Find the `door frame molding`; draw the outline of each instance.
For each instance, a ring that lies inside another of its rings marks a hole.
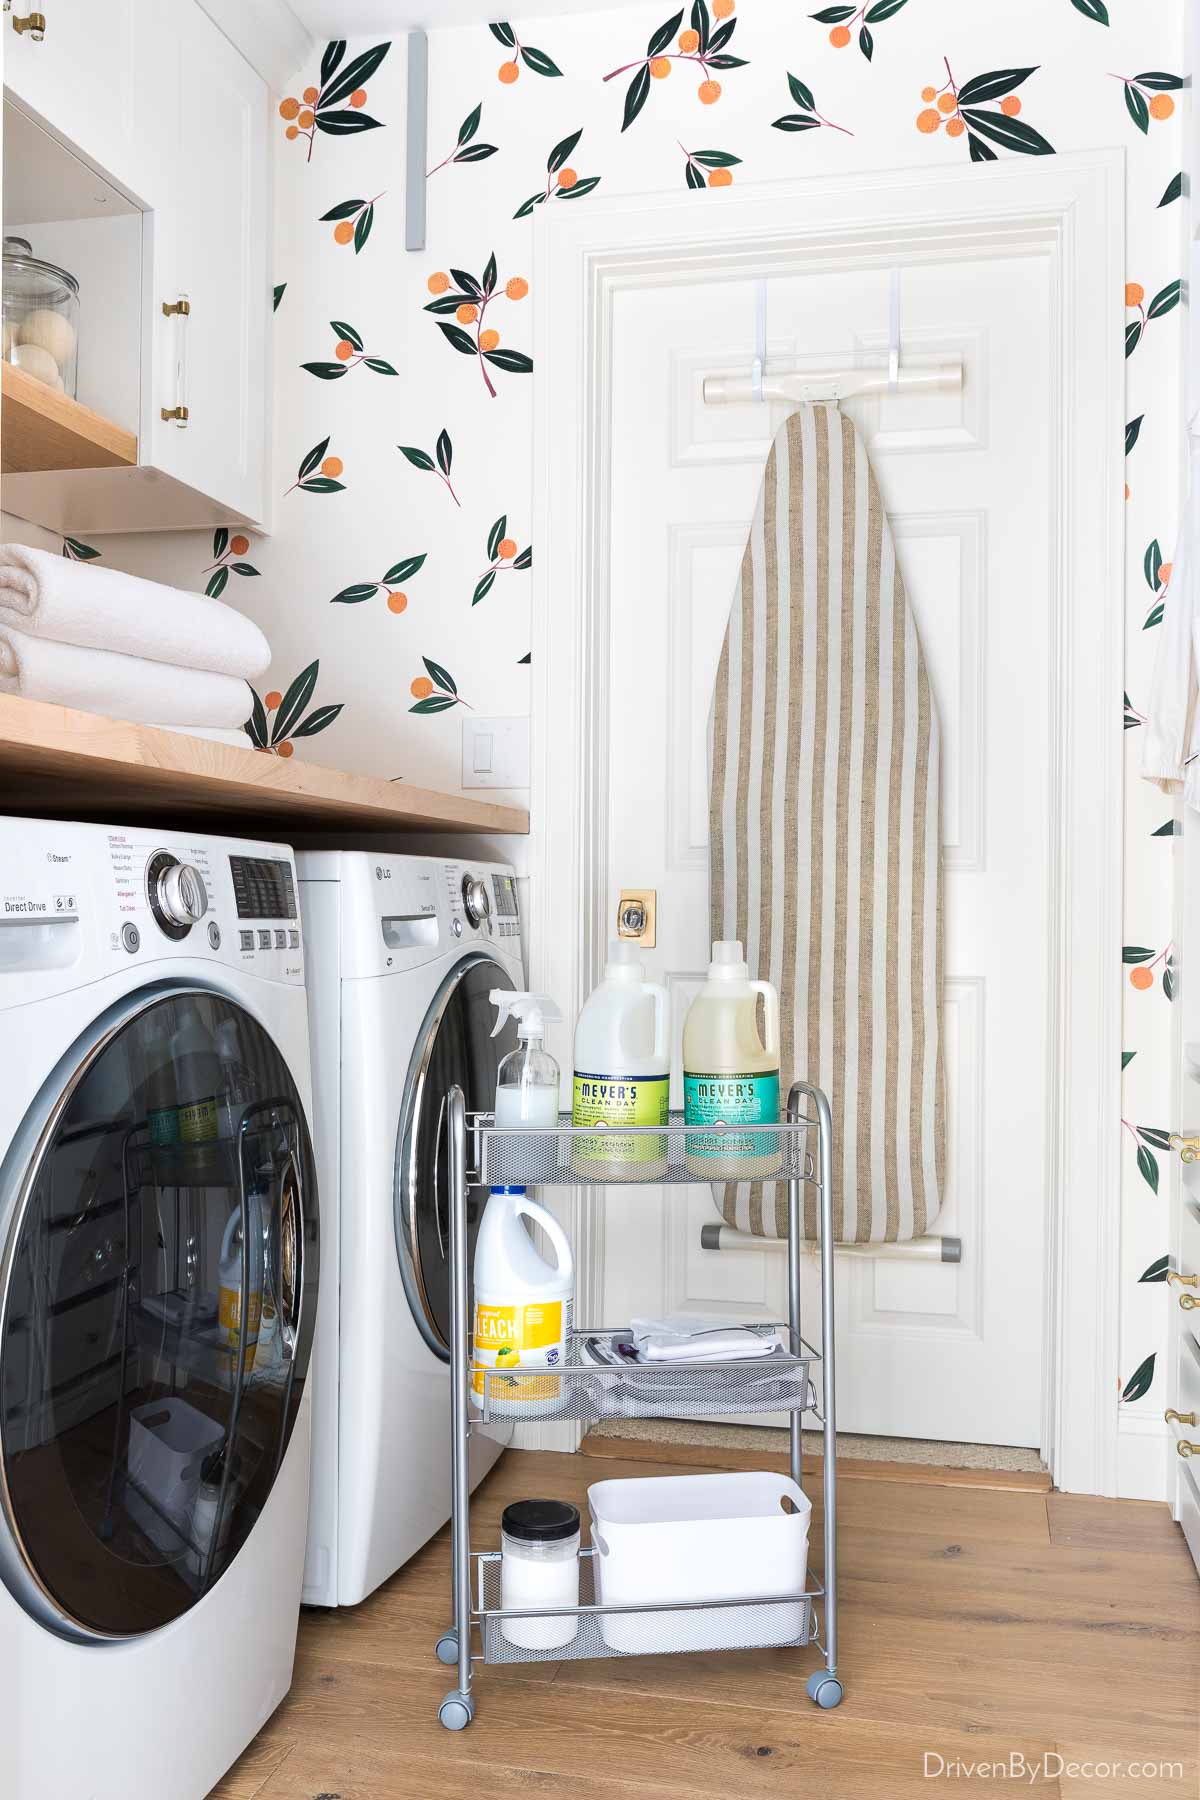
[[[1120,1096],[1123,780],[1120,704],[1123,689],[1124,569],[1122,316],[1125,152],[1107,149],[933,171],[918,169],[740,185],[698,203],[665,193],[592,201],[587,208],[543,209],[535,225],[534,566],[530,865],[538,929],[531,952],[532,986],[553,993],[572,1018],[600,975],[615,890],[608,865],[609,589],[612,321],[615,296],[638,287],[893,265],[1026,253],[1051,260],[1052,476],[1056,487],[1049,573],[1056,606],[1050,690],[1054,700],[1049,1024],[1046,1291],[1045,1319],[1016,1324],[1045,1331],[1043,1455],[1064,1490],[1116,1493],[1120,1222]],[[604,1211],[574,1189],[558,1208],[576,1244],[579,1318],[595,1320],[603,1269]]]

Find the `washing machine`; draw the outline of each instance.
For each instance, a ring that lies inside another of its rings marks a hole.
[[[459,1084],[471,1111],[493,1108],[498,1060],[517,1045],[511,1022],[495,1039],[491,990],[524,987],[521,927],[513,871],[500,865],[362,851],[311,850],[298,854],[302,914],[308,939],[310,1024],[316,1101],[314,1128],[325,1223],[323,1284],[315,1361],[313,1482],[304,1599],[323,1606],[355,1604],[391,1575],[445,1523],[450,1513],[450,1438],[447,1089]],[[471,1434],[471,1482],[478,1481],[499,1455],[503,1442],[481,1429]],[[473,1186],[468,1207],[472,1241],[488,1194]]]
[[[202,1800],[279,1704],[291,1681],[307,1519],[311,1398],[308,1377],[318,1289],[318,1198],[309,1134],[310,1080],[301,925],[290,849],[198,833],[0,818],[0,1794],[19,1800]]]

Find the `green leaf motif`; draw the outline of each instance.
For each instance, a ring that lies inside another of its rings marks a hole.
[[[510,25],[505,21],[490,23],[489,29],[493,35],[499,42],[507,47],[514,47],[516,43],[515,35]]]
[[[381,127],[382,121],[357,110],[318,113],[315,120],[316,128],[329,135],[346,136]]]
[[[958,91],[958,103],[960,108],[1008,95],[1025,82],[1036,70],[1038,65],[1028,67],[998,70],[979,75],[965,82]]]
[[[224,527],[219,527],[214,531],[212,543],[212,554],[214,559],[218,559],[225,554],[229,541],[229,530]]]
[[[254,566],[241,560],[230,565],[232,572],[242,577],[257,577],[261,572]]]
[[[531,373],[533,366],[532,358],[519,351],[501,348],[483,353],[485,361],[507,372],[520,373]]]
[[[205,593],[208,597],[219,598],[227,583],[229,575],[228,569],[223,567],[214,571],[206,584]]]
[[[471,356],[477,355],[477,347],[474,341],[465,330],[458,326],[445,323],[439,320],[438,326],[452,346],[461,353]]]
[[[497,573],[493,570],[488,570],[478,581],[474,590],[471,603],[473,607],[484,599],[494,584]]]
[[[548,158],[546,166],[548,173],[555,174],[563,167],[582,136],[582,127],[556,143]]]
[[[1170,1134],[1165,1128],[1137,1127],[1139,1137],[1152,1147],[1165,1152],[1170,1151]]]
[[[410,713],[417,714],[434,714],[443,712],[453,707],[456,703],[454,698],[444,695],[432,695],[413,704],[409,709]]]
[[[533,555],[532,547],[528,547],[517,555],[512,564],[514,570],[524,570],[532,566]]]
[[[343,321],[331,320],[330,327],[338,341],[348,341],[356,352],[361,353],[364,348],[363,340],[355,328]]]
[[[427,472],[431,472],[435,469],[433,459],[424,451],[415,447],[397,446],[403,456],[417,469]]]
[[[323,494],[344,491],[344,484],[334,479],[323,477],[310,477],[299,484],[301,492]]]
[[[539,49],[529,46],[521,46],[519,53],[522,61],[535,73],[545,77],[561,77],[562,71],[549,56]]]
[[[1121,1070],[1123,1071],[1136,1056],[1136,1052],[1127,1050],[1121,1052]]]
[[[1161,625],[1164,615],[1164,604],[1160,601],[1151,610],[1143,624],[1143,631]]]
[[[1183,172],[1181,171],[1173,177],[1164,190],[1162,197],[1158,203],[1159,208],[1169,205],[1180,198],[1184,190],[1184,179]]]
[[[328,436],[309,451],[301,461],[298,472],[298,477],[301,481],[315,470],[323,459],[327,450],[330,440]]]
[[[1128,422],[1125,428],[1125,454],[1128,455],[1134,447],[1139,437],[1144,415],[1139,415],[1134,419]]]
[[[811,19],[819,23],[831,25],[841,23],[855,15],[856,9],[855,5],[834,5],[809,15]]]
[[[472,274],[463,270],[451,268],[449,272],[451,277],[462,291],[463,296],[470,301],[477,302],[484,297],[482,285]]]
[[[561,200],[568,201],[577,199],[584,196],[594,190],[601,180],[599,175],[580,178],[572,187],[557,190],[557,197]]]
[[[494,292],[498,276],[497,262],[494,251],[492,252],[484,269],[482,280],[482,288],[484,297],[490,297]]]
[[[963,119],[979,134],[1014,152],[1036,155],[1054,154],[1054,146],[1037,130],[1022,119],[971,107],[961,108]]]
[[[311,699],[319,675],[319,659],[314,659],[292,682],[284,695],[274,721],[271,740],[274,745],[290,736],[292,728],[303,714]]]
[[[257,691],[251,688],[252,698],[252,709],[250,718],[245,722],[244,728],[256,748],[263,749],[268,748],[268,725],[264,705]]]
[[[709,55],[705,65],[710,69],[725,70],[747,66],[746,59],[726,54]]]
[[[358,198],[345,201],[336,205],[320,217],[320,222],[337,222],[355,216],[366,203],[363,199]]]
[[[1155,954],[1153,949],[1137,945],[1124,945],[1122,953],[1122,962],[1126,965],[1140,964],[1152,960]]]
[[[1150,116],[1147,102],[1141,92],[1128,82],[1124,82],[1124,95],[1126,107],[1136,127],[1144,134],[1148,133]]]
[[[694,190],[701,190],[706,189],[707,185],[704,175],[690,158],[685,163],[685,183],[688,188]]]
[[[501,515],[493,524],[489,532],[487,542],[487,556],[493,561],[498,557],[499,546],[505,535],[507,524],[507,515]]]
[[[448,478],[451,472],[453,453],[453,446],[447,430],[443,428],[438,437],[436,444],[436,453],[438,465],[441,471]]]
[[[342,710],[344,702],[317,708],[302,721],[293,731],[293,737],[310,737],[324,730],[334,722]]]
[[[643,64],[635,74],[626,92],[621,131],[625,131],[637,118],[644,106],[651,87],[651,78],[647,64]]]
[[[356,222],[354,238],[354,245],[355,255],[359,254],[369,238],[374,221],[375,211],[374,204],[370,203],[363,211]]]
[[[1171,838],[1182,835],[1181,823],[1174,818],[1170,818],[1151,833],[1152,838]]]
[[[647,43],[646,54],[648,58],[656,56],[667,47],[676,36],[683,17],[682,8],[652,33]]]
[[[1155,91],[1179,90],[1184,86],[1183,78],[1171,73],[1160,71],[1149,71],[1138,74],[1133,78],[1139,86]]]
[[[813,91],[801,80],[789,72],[787,78],[790,94],[797,105],[805,111],[815,111],[815,101]]]
[[[1153,1383],[1156,1359],[1156,1353],[1151,1353],[1138,1367],[1125,1385],[1121,1396],[1123,1401],[1128,1402],[1136,1401],[1144,1397]]]
[[[423,553],[402,559],[390,567],[383,577],[383,584],[389,586],[404,582],[421,569],[427,558],[427,553]]]
[[[1165,1283],[1168,1269],[1170,1264],[1168,1255],[1164,1254],[1149,1265],[1139,1278],[1139,1284],[1152,1283]]]
[[[475,135],[481,121],[482,102],[479,102],[463,121],[458,131],[457,143],[460,148],[469,142]]]
[[[363,603],[373,597],[377,591],[379,584],[374,582],[352,584],[342,590],[332,598],[330,604],[343,604],[350,605]]]
[[[381,358],[371,356],[364,359],[365,366],[373,372],[387,376],[396,376],[398,372],[393,365]]]
[[[691,153],[692,160],[708,168],[717,168],[730,167],[739,165],[742,159],[729,153],[716,150],[704,150]]]
[[[874,43],[873,36],[865,23],[860,27],[858,42],[861,53],[868,62],[872,61]]]
[[[304,363],[300,365],[303,371],[310,373],[320,380],[330,381],[340,379],[348,372],[347,365],[341,362],[334,362],[322,361]]]
[[[1072,5],[1088,19],[1106,26],[1110,24],[1109,17],[1105,0],[1072,0]]]
[[[332,40],[327,43],[321,63],[320,80],[322,87],[329,81],[344,57],[347,46],[346,40]]]
[[[273,289],[273,311],[277,311],[284,293],[286,289],[287,283],[281,283],[275,285]]]
[[[520,206],[513,215],[514,219],[520,219],[529,216],[537,205],[541,204],[548,198],[544,192],[540,191],[531,196],[524,202]]]
[[[979,137],[975,133],[967,132],[968,139],[969,159],[973,162],[981,162],[998,160],[995,151]]]
[[[327,81],[321,90],[317,104],[318,124],[322,109],[336,106],[351,95],[356,89],[365,86],[378,69],[390,50],[390,42],[383,42],[361,53],[342,68],[335,78]]]
[[[1182,290],[1181,279],[1176,279],[1165,286],[1153,297],[1147,310],[1147,319],[1156,319],[1171,311],[1180,301]]]
[[[893,16],[906,4],[908,0],[877,0],[876,4],[869,7],[865,15],[866,24],[875,24],[880,23]]]
[[[1154,538],[1148,546],[1143,559],[1143,569],[1145,579],[1152,592],[1157,593],[1161,582],[1162,557],[1158,540]]]
[[[423,656],[422,660],[427,672],[437,686],[456,698],[458,692],[455,682],[447,670],[427,657]]]
[[[1173,954],[1169,954],[1164,964],[1161,981],[1163,992],[1168,1002],[1173,1002],[1175,995],[1175,963]]]
[[[489,143],[479,142],[470,145],[455,155],[453,159],[455,163],[469,164],[485,160],[498,152],[498,146]]]
[[[1154,1193],[1157,1194],[1159,1186],[1159,1167],[1157,1159],[1149,1149],[1139,1143],[1136,1158],[1138,1171]]]
[[[1144,325],[1140,319],[1135,319],[1125,326],[1125,357],[1128,358],[1136,348],[1141,337]]]

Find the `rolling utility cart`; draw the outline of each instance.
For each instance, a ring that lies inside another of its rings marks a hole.
[[[807,1695],[823,1709],[839,1705],[844,1691],[837,1673],[836,1497],[831,1116],[828,1101],[820,1089],[797,1082],[789,1095],[787,1115],[777,1124],[687,1127],[678,1113],[663,1127],[573,1127],[565,1114],[556,1128],[497,1127],[491,1114],[467,1114],[462,1090],[452,1086],[447,1095],[450,1185],[453,1625],[435,1647],[439,1662],[457,1667],[458,1681],[439,1705],[439,1721],[450,1730],[464,1729],[474,1717],[473,1664],[551,1661],[627,1654],[615,1645],[636,1640],[638,1654],[720,1648],[817,1645],[825,1661],[808,1679]],[[824,1565],[820,1582],[809,1572],[801,1593],[605,1606],[598,1591],[594,1548],[580,1550],[579,1606],[504,1610],[499,1549],[471,1552],[467,1447],[473,1412],[476,1423],[519,1417],[594,1422],[605,1418],[789,1412],[791,1477],[801,1485],[803,1416],[814,1414],[823,1427]],[[739,1179],[739,1161],[754,1161],[754,1179],[786,1181],[789,1190],[788,1321],[761,1330],[782,1333],[784,1348],[773,1355],[733,1362],[616,1366],[594,1362],[583,1353],[586,1339],[612,1337],[612,1330],[573,1328],[562,1365],[505,1371],[473,1366],[469,1333],[467,1200],[469,1185],[680,1185]],[[800,1330],[801,1211],[805,1184],[818,1189],[822,1304],[820,1354],[805,1341]],[[545,1650],[521,1647],[504,1634],[505,1621],[568,1616],[578,1618],[572,1641]],[[824,1388],[819,1408],[810,1370],[821,1362]],[[697,1173],[697,1149],[713,1167],[712,1175]],[[730,1144],[727,1169],[719,1154],[719,1138]]]

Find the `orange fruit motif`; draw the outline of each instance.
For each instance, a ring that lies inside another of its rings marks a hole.
[[[655,79],[664,79],[671,73],[671,62],[666,56],[657,56],[650,59],[648,65],[650,75]]]
[[[286,120],[295,120],[300,110],[300,103],[295,97],[289,96],[281,101],[279,107],[280,116]]]
[[[427,282],[427,291],[436,296],[443,294],[449,289],[450,283],[448,274],[442,271],[437,271],[429,276]]]
[[[354,346],[350,341],[342,339],[338,342],[335,349],[335,355],[339,361],[347,361],[354,355]]]
[[[730,16],[735,8],[735,0],[713,0],[712,11],[715,18],[722,20]]]
[[[290,758],[294,753],[294,746],[290,740],[286,740],[273,748],[278,756],[286,758]]]
[[[351,107],[358,109],[362,107],[365,103],[367,98],[367,94],[365,89],[360,88],[353,91],[349,98],[349,103]]]
[[[387,608],[394,614],[401,614],[406,608],[408,603],[406,594],[401,591],[390,591],[387,596]]]
[[[720,83],[713,80],[705,80],[698,89],[698,97],[703,104],[709,105],[715,103],[719,98],[722,91]]]
[[[315,105],[319,97],[319,90],[314,86],[309,86],[303,90],[303,101],[310,106]]]
[[[421,676],[414,679],[410,685],[410,694],[417,699],[423,699],[429,697],[433,691],[433,681],[426,676]]]
[[[285,137],[290,141],[295,140],[299,135],[299,128],[295,125],[291,125],[286,128]]]
[[[344,467],[343,460],[336,456],[325,457],[321,464],[321,471],[323,475],[331,479],[336,479],[343,473]]]
[[[529,287],[527,280],[522,277],[512,277],[507,283],[505,289],[506,296],[511,300],[517,301],[528,295]]]
[[[1133,988],[1144,991],[1154,985],[1154,975],[1149,967],[1139,966],[1131,970],[1129,979]]]
[[[851,32],[844,24],[834,27],[829,34],[829,41],[832,46],[838,48],[846,47],[851,42]]]
[[[1003,114],[1010,117],[1018,115],[1021,110],[1021,99],[1015,95],[1008,95],[1001,100],[1000,109]]]
[[[685,54],[691,54],[699,47],[699,33],[689,28],[681,32],[678,41],[678,49]]]
[[[1169,582],[1173,568],[1173,563],[1169,562],[1163,562],[1160,567],[1159,580],[1160,588],[1165,588]]]
[[[473,323],[478,316],[478,308],[472,303],[464,303],[456,309],[456,318],[463,325]]]
[[[934,108],[928,108],[918,115],[916,121],[917,128],[922,132],[928,134],[936,131],[941,125],[941,115]]]
[[[1125,305],[1130,308],[1140,306],[1144,298],[1144,289],[1141,284],[1134,282],[1126,283],[1125,292]]]
[[[520,72],[519,65],[515,60],[502,63],[498,71],[498,77],[501,82],[507,85],[517,81]]]
[[[311,109],[304,109],[300,114],[297,122],[301,130],[307,130],[311,128],[313,124],[315,115]]]
[[[946,131],[948,136],[952,138],[962,135],[965,130],[965,125],[963,121],[960,117],[956,116],[947,120],[946,125]]]
[[[282,693],[276,689],[268,692],[264,699],[264,705],[267,711],[272,711],[278,708],[282,701]]]
[[[711,171],[708,176],[708,187],[713,188],[725,187],[732,184],[733,178],[732,171],[727,168],[718,168]]]
[[[482,351],[493,351],[500,343],[500,335],[498,331],[490,328],[481,332],[479,336],[479,345]]]
[[[505,536],[500,542],[497,549],[497,555],[500,560],[510,560],[517,554],[518,546],[515,540]]]
[[[921,93],[921,99],[927,102],[931,102],[935,100],[937,96],[937,90],[931,86],[926,86]]]
[[[1149,102],[1149,111],[1152,117],[1157,120],[1164,120],[1172,116],[1175,109],[1175,102],[1169,93],[1161,92],[1154,95]]]
[[[947,91],[939,96],[936,105],[943,114],[948,114],[954,112],[957,106],[957,99],[953,92]]]
[[[246,554],[250,547],[250,540],[245,536],[240,534],[234,536],[230,542],[229,548],[234,555],[239,556]]]
[[[557,183],[560,188],[567,189],[574,187],[578,179],[576,171],[566,166],[557,173]]]
[[[343,220],[336,225],[333,233],[335,241],[340,245],[345,245],[352,240],[354,233],[354,223],[350,220]]]

